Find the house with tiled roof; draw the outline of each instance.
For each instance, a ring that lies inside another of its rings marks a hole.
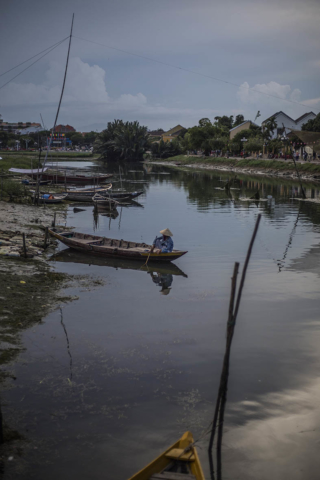
[[[247,120],[229,130],[229,134],[230,140],[232,140],[236,134],[243,130],[247,130],[250,129],[250,126],[253,125],[257,127],[259,126],[253,122],[249,120]]]
[[[162,137],[161,137],[164,142],[172,142],[173,139],[177,137],[185,130],[186,130],[183,126],[179,125],[177,125],[168,131],[162,134]]]
[[[316,115],[313,111],[306,113],[295,120],[297,128],[295,129],[297,130],[301,130],[302,126],[310,120],[312,119],[313,120],[316,116]]]
[[[279,111],[272,115],[262,122],[262,129],[264,130],[265,125],[268,120],[275,119],[277,126],[272,133],[272,139],[275,139],[279,135],[283,134],[283,128],[291,130],[301,130],[302,126],[309,120],[315,118],[316,115],[312,112],[306,113],[295,120],[282,111]]]

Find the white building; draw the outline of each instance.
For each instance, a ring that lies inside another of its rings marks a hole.
[[[312,112],[306,113],[295,120],[290,117],[283,112],[279,111],[262,122],[262,128],[264,131],[264,126],[267,121],[271,119],[275,119],[277,127],[272,133],[271,139],[275,139],[279,135],[283,135],[283,129],[285,126],[286,133],[290,133],[287,129],[301,130],[303,125],[309,120],[314,118],[317,116]]]

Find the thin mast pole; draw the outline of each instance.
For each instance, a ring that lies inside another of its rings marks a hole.
[[[53,128],[52,131],[52,135],[50,136],[50,140],[42,168],[42,172],[39,179],[38,180],[37,190],[39,190],[39,184],[47,159],[54,136],[59,114],[62,100],[64,92],[67,74],[69,60],[71,45],[72,36],[74,19],[74,13],[72,17],[72,18],[70,34],[69,39],[69,43],[67,57],[65,70],[62,88],[60,98],[56,115]]]

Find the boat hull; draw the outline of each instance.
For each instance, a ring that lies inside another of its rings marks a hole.
[[[93,255],[117,258],[125,258],[133,260],[141,260],[153,262],[170,262],[176,260],[188,252],[182,251],[174,250],[170,253],[149,253],[151,245],[106,238],[74,232],[73,233],[59,232],[49,229],[49,233],[54,237],[70,248]]]
[[[61,183],[87,185],[96,184],[101,183],[105,181],[109,178],[113,176],[112,174],[101,175],[97,176],[73,175],[74,176],[68,175],[57,174],[49,173],[43,173],[39,172],[39,175],[41,175],[42,180],[50,180],[54,183]],[[34,179],[37,179],[38,175],[37,173],[29,174],[29,176]]]
[[[194,441],[191,432],[186,432],[179,440],[143,469],[142,469],[128,480],[149,480],[155,478],[166,478],[169,480],[182,477],[186,480],[190,479],[205,480],[205,479],[197,452],[196,448],[193,445]],[[170,475],[170,470],[166,470],[174,461],[179,461],[187,464],[187,469],[191,472],[183,475],[179,474],[174,474]],[[157,476],[163,471],[167,472],[162,476]]]

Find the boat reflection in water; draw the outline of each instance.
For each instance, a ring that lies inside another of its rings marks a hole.
[[[161,264],[157,264],[150,262],[146,265],[140,261],[134,260],[112,258],[89,256],[84,253],[67,248],[54,255],[50,259],[50,261],[62,262],[79,263],[90,265],[104,266],[119,269],[139,270],[145,272],[150,275],[152,280],[157,286],[161,287],[160,293],[167,296],[172,288],[173,276],[182,276],[188,279],[188,275],[183,272],[179,267],[172,263]]]
[[[160,293],[163,295],[167,295],[170,293],[171,287],[173,280],[173,275],[170,273],[160,273],[152,271],[148,271],[148,274],[150,274],[153,282],[157,285],[161,287]]]

